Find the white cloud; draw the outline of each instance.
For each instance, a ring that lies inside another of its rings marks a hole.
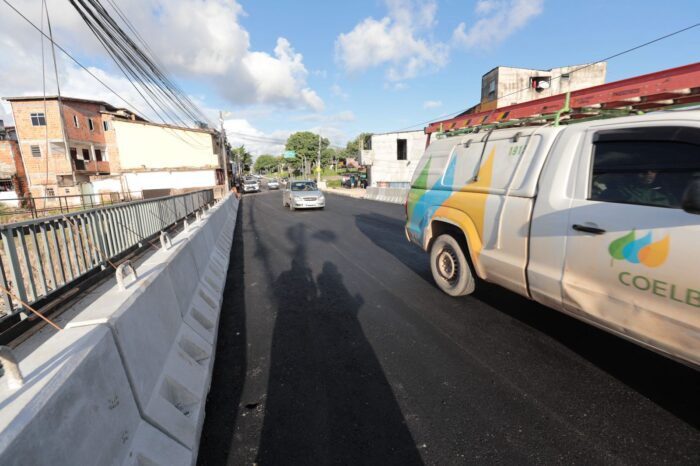
[[[424,102],[423,107],[423,108],[428,109],[437,108],[442,106],[442,101],[432,100],[428,100]]]
[[[343,90],[341,86],[337,84],[332,84],[331,89],[332,94],[344,100],[348,100],[349,96],[349,94]]]
[[[224,121],[224,127],[229,141],[234,147],[244,145],[250,153],[255,156],[264,154],[279,155],[283,152],[286,140],[293,131],[282,130],[266,133],[256,128],[247,119],[229,119]]]
[[[118,5],[148,43],[158,61],[178,77],[194,79],[215,89],[231,103],[240,105],[261,104],[289,108],[323,110],[324,102],[307,84],[308,71],[303,62],[303,56],[295,51],[287,39],[280,36],[272,53],[252,50],[248,31],[238,21],[245,13],[235,0],[119,0]],[[3,4],[0,8],[0,48],[12,52],[4,54],[0,75],[3,94],[21,94],[36,93],[41,90],[40,34]],[[97,66],[104,60],[106,64],[100,72],[112,80],[121,80],[119,71],[109,62],[102,47],[83,23],[76,11],[68,5],[59,8],[48,2],[55,39],[75,55]],[[62,84],[65,79],[86,84],[91,92],[95,87],[76,74],[79,70],[57,51]],[[39,26],[40,20],[39,4],[31,0],[15,0],[13,4]],[[118,88],[120,92],[131,87],[125,79],[127,86]],[[104,5],[116,17],[109,4]],[[107,100],[117,105],[113,96]],[[47,60],[51,51],[46,47]],[[66,94],[72,92],[66,85]],[[50,66],[47,70],[52,75]]]
[[[468,29],[465,22],[460,23],[453,33],[453,42],[458,45],[474,49],[488,49],[498,45],[511,35],[523,27],[532,19],[542,13],[544,0],[479,0],[476,5],[475,12],[481,18]]]
[[[350,122],[355,120],[355,114],[351,111],[343,111],[336,114],[330,115],[326,115],[318,113],[303,115],[293,118],[293,120],[300,121],[322,121],[330,123],[341,122]]]
[[[386,0],[388,15],[379,20],[369,17],[360,22],[350,32],[340,34],[336,41],[336,60],[350,73],[363,71],[377,66],[388,65],[386,76],[389,81],[399,81],[411,78],[425,71],[442,67],[448,62],[449,48],[446,44],[431,40],[428,33],[436,26],[437,4],[435,0],[420,2],[416,0]]]

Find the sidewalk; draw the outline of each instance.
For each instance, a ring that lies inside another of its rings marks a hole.
[[[350,188],[324,188],[323,191],[334,194],[336,194],[355,198],[364,199],[366,194],[366,189],[360,188],[348,189]]]

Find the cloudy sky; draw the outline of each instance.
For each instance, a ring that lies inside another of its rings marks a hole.
[[[667,0],[662,8],[658,0],[588,0],[584,2],[545,0],[360,0],[345,2],[313,0],[103,0],[106,9],[116,2],[180,86],[216,121],[219,109],[226,112],[226,128],[235,143],[244,143],[256,153],[279,152],[286,135],[299,130],[319,131],[339,146],[362,131],[383,132],[423,126],[426,121],[473,106],[479,99],[481,75],[498,65],[548,69],[554,67],[594,61],[694,23],[700,19],[699,0]],[[42,51],[40,34],[0,1],[0,96],[42,94]],[[108,57],[67,0],[47,0],[55,39],[120,95],[141,109],[146,106]],[[608,81],[698,61],[699,28],[690,31],[613,60],[608,64]],[[59,73],[62,91],[66,95],[104,100],[122,106],[120,99],[59,53]],[[40,0],[7,0],[39,26],[40,22]],[[47,61],[48,93],[56,93],[51,61]],[[10,120],[8,104],[0,105],[0,119]],[[47,60],[51,49],[44,47]]]

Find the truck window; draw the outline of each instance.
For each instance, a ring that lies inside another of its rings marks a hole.
[[[594,142],[593,167],[588,199],[599,201],[671,208],[680,208],[684,191],[691,181],[700,176],[700,145],[688,138],[675,138],[671,137],[667,140],[645,140],[644,137],[634,140],[628,131],[624,140],[614,140],[614,138],[601,138]],[[657,136],[663,135],[657,132]]]

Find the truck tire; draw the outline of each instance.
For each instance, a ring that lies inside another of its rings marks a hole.
[[[434,280],[440,289],[450,296],[456,297],[471,294],[475,289],[475,281],[473,272],[462,248],[457,240],[452,235],[444,234],[438,237],[433,243],[430,252],[430,259],[431,269]]]

